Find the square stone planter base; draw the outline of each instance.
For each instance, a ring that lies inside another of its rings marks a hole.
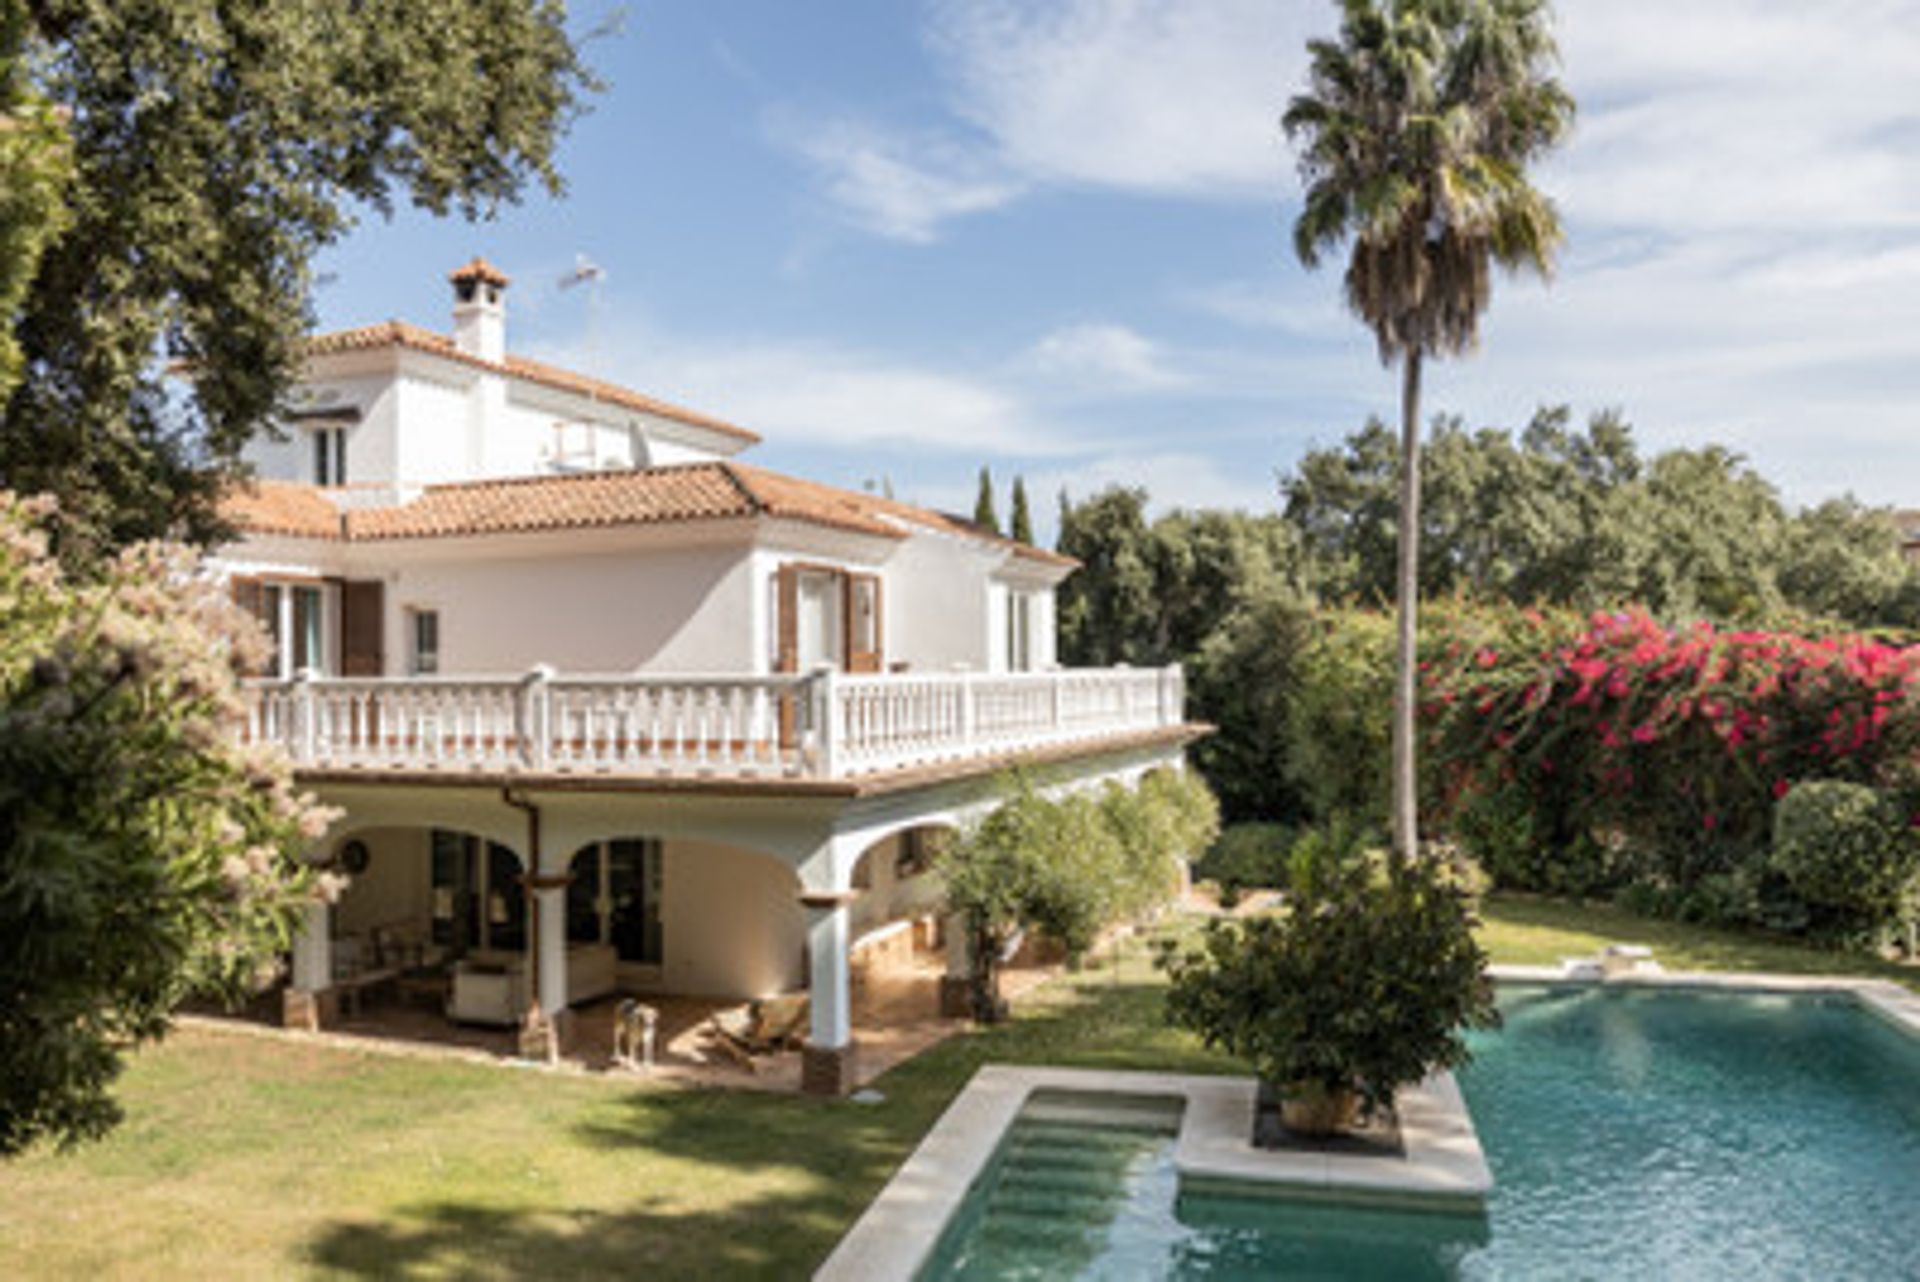
[[[332,988],[315,991],[299,990],[290,987],[282,990],[282,1023],[285,1028],[316,1032],[338,1023],[339,1009],[338,992]]]
[[[805,1094],[828,1097],[841,1097],[850,1093],[855,1087],[855,1046],[850,1043],[841,1047],[823,1047],[807,1044],[802,1047],[801,1088]]]

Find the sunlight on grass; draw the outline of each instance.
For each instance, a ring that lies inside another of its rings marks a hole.
[[[1162,981],[1143,942],[1031,993],[1007,1025],[962,1034],[879,1080],[886,1102],[872,1106],[756,1094],[641,1087],[484,1066],[371,1056],[237,1034],[185,1031],[137,1057],[121,1088],[128,1122],[106,1141],[66,1155],[42,1151],[0,1168],[0,1278],[317,1276],[339,1278],[690,1277],[790,1278],[807,1276],[980,1064],[1006,1061],[1206,1073],[1239,1070],[1162,1021]],[[1900,968],[1753,937],[1634,918],[1607,908],[1502,896],[1486,904],[1483,938],[1498,962],[1551,962],[1613,940],[1649,943],[1668,967],[1885,974],[1913,982]]]

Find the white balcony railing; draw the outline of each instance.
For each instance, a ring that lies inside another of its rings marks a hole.
[[[562,675],[540,667],[520,677],[331,678],[307,672],[288,680],[248,683],[245,737],[282,746],[298,765],[311,768],[379,767],[456,773],[505,771],[838,778],[1038,749],[1179,725],[1184,717],[1184,675],[1178,666],[1161,669],[1079,669],[1042,673],[849,675],[826,670],[800,677]]]

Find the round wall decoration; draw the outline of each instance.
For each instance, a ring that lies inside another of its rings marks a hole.
[[[362,840],[354,839],[343,844],[338,854],[338,863],[341,870],[350,875],[359,875],[365,872],[370,862],[370,850]]]

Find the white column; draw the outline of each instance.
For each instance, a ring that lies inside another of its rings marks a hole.
[[[333,980],[330,929],[330,905],[317,899],[307,905],[305,920],[295,936],[292,952],[292,988],[304,992],[317,992],[331,987]]]
[[[842,895],[802,896],[809,915],[808,934],[810,969],[810,1045],[820,1049],[840,1049],[851,1043],[849,954],[850,932],[848,896]]]
[[[536,909],[538,913],[539,975],[539,990],[537,997],[543,1013],[550,1018],[566,1008],[566,907],[564,886],[536,890]]]

